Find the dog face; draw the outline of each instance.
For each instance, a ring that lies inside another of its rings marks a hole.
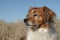
[[[31,8],[28,13],[26,19],[25,17],[24,21],[27,26],[34,27],[36,28],[37,27],[39,28],[39,27],[47,22],[47,23],[51,23],[52,20],[50,19],[54,19],[52,18],[56,16],[55,13],[48,8],[44,6],[44,7],[37,8],[35,7],[36,8]],[[36,26],[36,27],[35,27],[35,26]]]

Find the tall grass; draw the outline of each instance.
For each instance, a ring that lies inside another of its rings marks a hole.
[[[20,38],[24,37],[24,36],[26,33],[26,29],[24,24],[20,21],[8,23],[4,21],[0,20],[0,40],[20,40]]]
[[[60,40],[60,20],[58,19],[54,21],[56,22],[56,28],[58,33],[59,39]]]

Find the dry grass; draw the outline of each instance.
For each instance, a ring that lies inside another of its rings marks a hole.
[[[24,37],[25,33],[26,35],[26,30],[25,26],[21,21],[9,23],[3,22],[5,21],[0,21],[0,40],[20,40],[20,38]]]
[[[56,24],[56,28],[58,33],[59,39],[60,40],[60,20],[58,19],[59,20],[55,20]]]
[[[0,40],[20,40],[20,38],[24,37],[24,36],[26,33],[26,29],[24,23],[20,21],[15,22],[7,23],[3,21],[0,21]],[[57,32],[58,30],[59,40],[60,40],[60,20],[55,20],[56,24]]]

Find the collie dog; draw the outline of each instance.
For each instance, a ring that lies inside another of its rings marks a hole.
[[[27,29],[26,40],[57,40],[57,33],[54,27],[54,20],[53,20],[56,16],[56,15],[52,10],[45,6],[41,7],[34,7],[30,8],[28,13],[25,19],[24,18],[24,22],[25,24]]]

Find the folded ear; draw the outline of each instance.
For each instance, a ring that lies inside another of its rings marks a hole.
[[[49,19],[53,19],[56,15],[52,10],[45,6],[41,7],[43,8],[43,10]]]
[[[53,10],[48,9],[47,8],[48,12],[50,18],[54,18],[56,16],[55,12],[51,11]]]

